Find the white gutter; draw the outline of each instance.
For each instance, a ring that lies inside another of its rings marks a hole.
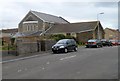
[[[89,29],[91,30],[80,31],[79,33],[90,31],[93,31],[95,29]]]
[[[40,36],[43,34],[44,34],[53,27],[51,25],[47,30],[41,33]]]

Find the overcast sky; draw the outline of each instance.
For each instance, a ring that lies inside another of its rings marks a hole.
[[[89,21],[93,21],[97,20],[97,13],[98,15],[98,20],[100,20],[103,27],[105,28],[107,27],[117,29],[118,27],[118,0],[102,0],[105,2],[101,2],[101,0],[83,0],[85,1],[77,0],[22,0],[0,0],[0,29],[13,28],[17,28],[19,23],[25,16],[29,11],[30,10],[32,10],[45,13],[54,15],[59,16],[61,16],[67,20],[72,23],[77,22]],[[99,14],[99,13],[104,12],[104,14]]]

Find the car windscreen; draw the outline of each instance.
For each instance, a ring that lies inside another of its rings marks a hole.
[[[96,40],[88,40],[88,42],[96,42]]]
[[[102,39],[101,41],[108,41],[106,39]]]
[[[66,44],[66,41],[65,40],[61,40],[56,43],[58,44]]]

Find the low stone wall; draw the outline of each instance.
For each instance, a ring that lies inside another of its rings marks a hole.
[[[40,51],[47,51],[52,49],[52,46],[57,42],[53,40],[45,40],[41,42],[41,48],[42,48],[44,49]]]
[[[8,50],[6,51],[1,51],[2,57],[8,56]]]
[[[30,43],[26,42],[27,43],[23,42],[25,43],[17,43],[17,53],[20,54],[33,53],[38,52],[38,47],[37,42],[28,42]]]
[[[17,53],[20,54],[25,54],[38,52],[42,51],[46,51],[51,50],[52,46],[57,42],[53,40],[44,40],[40,41],[42,40],[35,42],[27,42],[17,41]]]
[[[2,57],[10,56],[13,55],[13,56],[17,56],[17,51],[15,50],[7,50],[3,51],[4,50],[1,51]]]

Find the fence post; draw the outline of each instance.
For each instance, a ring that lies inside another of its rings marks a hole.
[[[15,48],[16,54],[14,55],[18,56],[19,54],[17,51],[18,47],[17,49],[17,45],[16,43]]]
[[[9,53],[9,43],[7,47],[8,47],[8,55]]]

